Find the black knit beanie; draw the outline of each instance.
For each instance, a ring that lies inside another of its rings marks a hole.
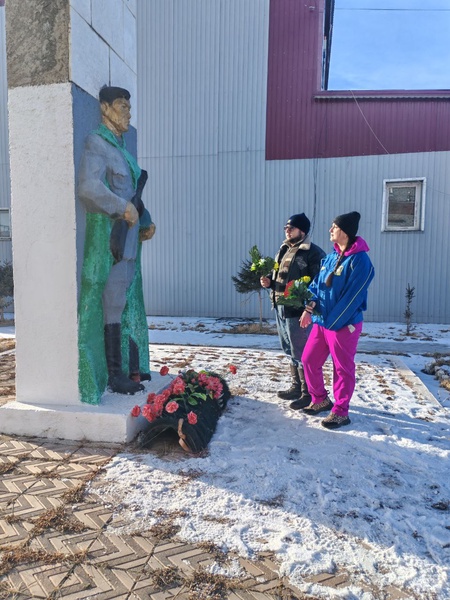
[[[338,226],[349,238],[354,238],[357,234],[360,217],[361,216],[358,212],[354,211],[349,213],[343,214],[338,216],[333,220],[334,224]]]
[[[310,221],[304,213],[302,213],[293,215],[287,220],[286,225],[290,225],[299,229],[306,234],[308,234],[310,227]]]

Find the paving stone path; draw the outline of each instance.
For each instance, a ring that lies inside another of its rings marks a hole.
[[[232,553],[224,554],[212,544],[190,544],[177,539],[176,528],[169,526],[138,531],[131,535],[115,535],[107,530],[115,509],[113,498],[106,498],[96,493],[105,465],[125,447],[5,436],[0,435],[0,600],[19,600],[37,599],[96,600],[314,600],[313,596],[304,594],[290,585],[287,579],[278,577],[278,565],[271,553],[263,553],[253,562]],[[0,340],[0,405],[15,398],[15,358],[13,340]],[[330,588],[330,598],[340,598],[339,587],[348,584],[350,573],[337,572],[313,577],[309,580]],[[400,589],[391,588],[374,597],[395,600],[407,597]],[[222,566],[239,573],[235,579],[217,574]]]

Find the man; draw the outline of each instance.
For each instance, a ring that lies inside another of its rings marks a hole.
[[[148,352],[148,332],[143,301],[140,261],[140,242],[151,239],[155,231],[155,227],[136,190],[145,179],[135,159],[126,149],[123,134],[128,130],[131,116],[130,93],[123,88],[103,86],[99,94],[102,123],[87,138],[79,169],[78,195],[86,210],[86,235],[79,314],[80,388],[82,402],[98,403],[106,385],[106,369],[108,386],[114,393],[133,394],[144,389],[141,380],[150,379]],[[120,236],[121,225],[125,229]]]
[[[291,385],[289,389],[277,392],[278,397],[287,400],[294,399],[290,406],[293,410],[298,410],[309,405],[311,398],[307,386],[301,361],[302,354],[310,329],[302,329],[298,321],[304,309],[297,309],[278,304],[277,299],[284,294],[286,286],[290,281],[299,279],[308,275],[312,280],[320,270],[320,264],[325,252],[319,247],[312,243],[308,235],[310,228],[310,222],[304,213],[293,215],[288,219],[284,228],[286,238],[282,244],[275,259],[277,268],[273,271],[271,277],[261,277],[260,281],[263,288],[271,288],[271,299],[275,314],[278,333],[282,349],[290,359]]]

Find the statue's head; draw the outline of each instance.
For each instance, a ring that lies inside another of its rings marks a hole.
[[[100,107],[102,115],[102,122],[107,127],[116,135],[121,135],[128,130],[131,118],[131,112],[130,95],[129,91],[123,88],[111,86],[103,86],[100,90],[99,95]]]

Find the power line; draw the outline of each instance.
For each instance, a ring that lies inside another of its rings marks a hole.
[[[389,11],[396,12],[450,12],[450,9],[443,9],[435,8],[437,9],[415,8],[411,8],[407,9],[403,8],[345,8],[341,8],[335,7],[334,11],[380,11],[385,12]]]

